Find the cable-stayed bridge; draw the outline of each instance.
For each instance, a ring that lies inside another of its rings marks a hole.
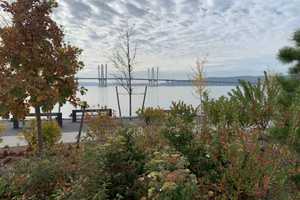
[[[158,67],[156,68],[149,68],[148,71],[147,78],[134,76],[131,79],[132,85],[144,85],[155,86],[174,85],[178,86],[183,85],[192,85],[196,82],[191,79],[160,78],[160,71]],[[121,83],[128,82],[129,78],[124,77],[120,77],[113,75],[108,76],[108,66],[103,64],[100,66],[98,66],[98,72],[97,77],[75,77],[80,82],[89,81],[97,84],[102,87],[105,87],[109,85],[120,85]],[[229,78],[206,78],[203,82],[207,85],[215,85],[219,86],[228,85],[238,85],[240,80],[245,79],[243,77],[237,78],[239,77],[231,77],[233,78],[227,77]],[[253,78],[251,80],[247,80],[254,84],[257,82],[257,79]]]
[[[190,79],[174,79],[160,78],[156,79],[142,78],[135,77],[131,79],[133,85],[147,85],[151,86],[170,85],[192,85],[196,82]],[[125,82],[130,80],[128,78],[118,77],[109,77],[105,78],[91,77],[78,77],[76,78],[79,82],[82,81],[88,81],[97,82],[101,87],[105,87],[109,85],[117,85],[121,83],[119,82]],[[239,84],[239,80],[230,80],[226,79],[226,80],[220,79],[216,79],[216,78],[212,79],[208,78],[209,79],[203,80],[204,84],[211,85],[237,85]],[[253,85],[257,82],[252,81]]]

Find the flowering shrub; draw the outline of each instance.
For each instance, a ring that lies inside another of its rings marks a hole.
[[[197,180],[196,176],[191,173],[189,169],[187,169],[188,163],[185,158],[178,154],[172,154],[156,152],[151,160],[145,165],[146,171],[145,175],[138,179],[139,188],[143,188],[143,190],[140,194],[142,199],[165,200],[192,200],[196,196],[197,188]]]

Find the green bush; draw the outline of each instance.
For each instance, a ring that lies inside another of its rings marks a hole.
[[[199,134],[204,134],[202,133],[195,132],[196,128],[195,120],[196,116],[196,110],[191,106],[187,106],[181,102],[177,104],[174,104],[167,119],[164,129],[162,129],[162,133],[169,142],[171,146],[186,157],[190,163],[189,168],[193,173],[200,177],[208,173],[214,174],[216,170],[216,165],[208,155],[208,150],[204,143],[203,144],[200,138],[199,139]]]
[[[155,125],[159,125],[163,123],[166,117],[166,114],[164,110],[160,108],[155,108],[149,107],[144,110],[140,109],[137,112],[138,116],[144,120],[147,125],[151,125],[151,124]]]
[[[76,185],[70,195],[71,197],[81,199],[133,199],[135,195],[134,191],[132,188],[136,180],[144,171],[145,155],[139,151],[135,144],[135,130],[131,129],[124,129],[119,132],[118,136],[109,138],[105,144],[96,144],[89,147],[85,150],[85,155],[82,162],[80,174],[80,178],[77,182]]]
[[[5,130],[5,126],[4,125],[0,123],[0,135],[1,137],[1,135]],[[0,137],[0,144],[2,141],[2,139]]]
[[[242,120],[241,126],[248,125],[248,129],[252,127],[257,128],[264,130],[268,127],[276,110],[276,107],[279,96],[280,87],[276,77],[269,76],[265,72],[265,77],[263,81],[259,80],[257,84],[252,84],[246,81],[240,81],[240,85],[234,89],[229,93],[230,98],[234,101],[236,109],[233,111],[239,114],[239,120]]]
[[[62,135],[60,126],[58,124],[56,121],[44,121],[42,124],[42,130],[44,145],[48,148],[50,148],[57,144],[61,138]],[[22,134],[30,147],[34,150],[36,150],[37,146],[37,133],[36,122],[37,121],[33,120],[31,122],[30,120],[29,126],[25,128],[22,132]]]
[[[177,102],[172,102],[172,104],[170,108],[170,113],[169,111],[170,118],[178,118],[182,119],[184,123],[190,124],[195,122],[195,118],[197,117],[197,109],[192,106],[193,105],[188,105],[181,101]]]
[[[248,127],[249,125],[249,116],[247,115],[239,115],[236,102],[233,100],[229,98],[223,96],[219,98],[215,100],[216,99],[209,99],[208,97],[204,98],[203,103],[203,112],[205,116],[206,120],[205,122],[212,126],[211,128],[222,128],[227,129],[232,128],[238,121],[242,128],[243,127]]]
[[[3,200],[8,198],[7,193],[9,192],[7,191],[9,187],[8,181],[3,177],[0,177],[0,199],[4,199]]]
[[[182,102],[177,103],[173,102],[171,109],[165,123],[165,128],[162,129],[162,133],[169,141],[173,147],[180,152],[184,152],[188,150],[186,149],[191,143],[194,137],[195,124],[195,120],[197,115],[196,113],[197,111],[192,106],[188,105],[187,105]]]
[[[24,159],[20,161],[11,169],[7,173],[8,175],[7,182],[3,182],[3,179],[1,179],[0,184],[1,192],[0,199],[5,197],[8,199],[30,199],[34,200],[45,199],[45,200],[50,199],[51,195],[60,189],[64,187],[68,179],[66,167],[59,159],[55,158],[50,158],[38,159],[34,158],[32,159]]]
[[[0,133],[3,133],[5,130],[5,126],[2,124],[0,124]]]
[[[274,124],[268,131],[270,135],[270,138],[279,143],[282,145],[287,145],[293,150],[300,154],[300,120],[298,116],[300,115],[300,92],[297,92],[294,97],[294,101],[289,107],[281,106],[283,105],[278,106],[278,112],[276,116],[275,116],[273,120],[273,124]]]

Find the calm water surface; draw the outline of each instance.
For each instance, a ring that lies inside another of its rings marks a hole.
[[[183,101],[188,104],[195,106],[199,105],[199,100],[195,94],[193,86],[162,86],[158,87],[148,87],[147,97],[146,98],[145,107],[160,107],[164,109],[168,109],[173,101]],[[100,108],[105,106],[114,110],[116,115],[118,115],[118,107],[116,95],[115,87],[111,86],[105,88],[94,86],[85,87],[89,90],[86,95],[81,97],[81,99],[88,102],[90,108]],[[216,98],[227,94],[230,90],[234,88],[233,86],[208,86],[209,96],[212,98]],[[143,100],[144,87],[138,86],[134,88],[134,93],[137,94],[133,96],[133,114],[142,106]],[[118,93],[121,93],[120,97],[122,116],[129,116],[128,107],[128,96],[124,90],[120,88]],[[74,107],[66,103],[61,109],[65,118],[68,118],[71,112]],[[54,111],[58,109],[57,106]]]

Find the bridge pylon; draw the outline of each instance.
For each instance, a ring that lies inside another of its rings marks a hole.
[[[99,87],[107,87],[108,85],[108,66],[106,63],[105,65],[103,64],[99,65],[98,66],[98,77]]]
[[[159,84],[159,70],[158,66],[157,68],[151,67],[153,68],[148,68],[148,85],[151,86],[158,86]]]

